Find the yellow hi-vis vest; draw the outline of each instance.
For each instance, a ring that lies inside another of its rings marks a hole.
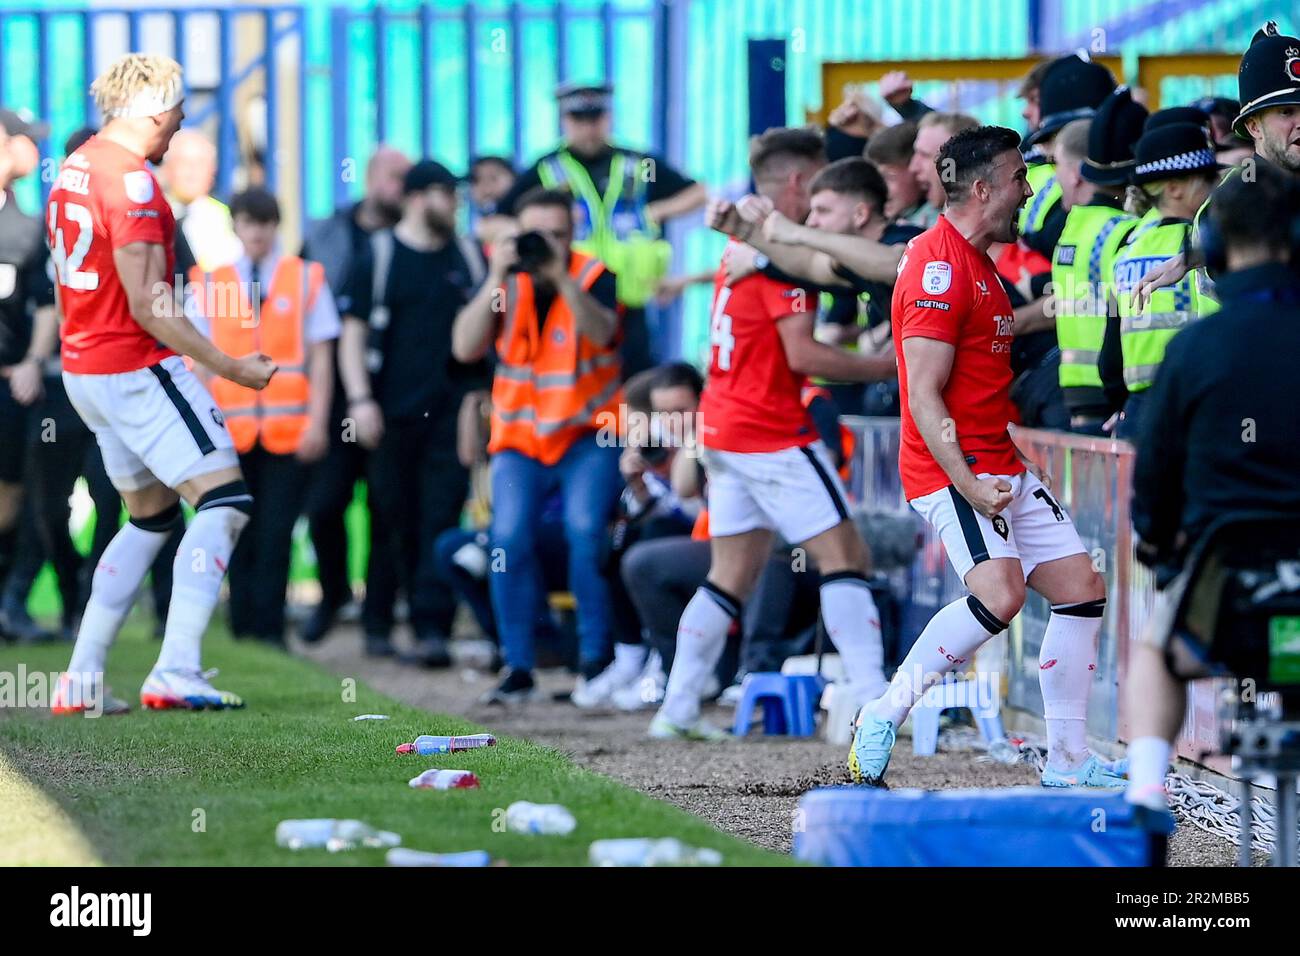
[[[670,270],[672,253],[670,244],[660,238],[659,228],[646,217],[646,187],[636,155],[616,148],[613,152],[606,191],[601,195],[584,166],[565,147],[539,163],[537,172],[544,187],[551,189],[567,187],[574,197],[576,212],[574,249],[601,260],[615,275],[618,301],[634,308],[645,305],[654,295],[660,281]]]
[[[1105,330],[1108,297],[1113,293],[1113,266],[1117,252],[1137,219],[1110,205],[1076,205],[1070,209],[1053,257],[1052,278],[1060,361],[1059,380],[1062,388],[1102,387],[1098,366]]]
[[[1203,301],[1196,287],[1194,274],[1189,273],[1174,285],[1156,290],[1142,312],[1136,312],[1131,302],[1131,294],[1140,280],[1150,271],[1188,248],[1192,223],[1187,219],[1165,219],[1158,209],[1151,209],[1134,228],[1127,245],[1120,250],[1115,267],[1115,282],[1119,308],[1124,379],[1130,393],[1148,389],[1163,358],[1166,346],[1176,333],[1200,316]]]
[[[1052,162],[1032,164],[1027,169],[1026,178],[1034,193],[1028,203],[1020,209],[1019,222],[1019,236],[1026,237],[1041,231],[1048,215],[1062,199],[1062,190],[1056,178],[1056,167]]]

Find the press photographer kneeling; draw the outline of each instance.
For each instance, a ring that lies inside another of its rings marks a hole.
[[[1165,807],[1164,779],[1173,744],[1185,716],[1187,680],[1226,670],[1262,689],[1282,689],[1284,703],[1300,693],[1300,657],[1293,649],[1300,636],[1300,617],[1277,617],[1278,598],[1294,601],[1300,593],[1287,583],[1286,565],[1300,569],[1300,401],[1295,396],[1296,364],[1300,349],[1300,189],[1291,177],[1259,162],[1251,175],[1235,177],[1219,189],[1202,232],[1205,255],[1223,275],[1218,285],[1223,310],[1187,327],[1172,340],[1154,382],[1139,436],[1132,511],[1140,561],[1155,569],[1160,592],[1147,626],[1132,649],[1128,667],[1129,801],[1155,807]],[[1263,514],[1265,519],[1245,522],[1244,517]],[[1296,625],[1287,637],[1286,620]]]

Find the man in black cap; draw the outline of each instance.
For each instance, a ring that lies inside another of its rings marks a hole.
[[[478,244],[456,234],[458,178],[440,164],[427,159],[412,166],[404,178],[401,218],[393,228],[373,232],[368,249],[358,257],[338,303],[344,318],[339,368],[357,441],[371,449],[368,473],[371,526],[370,563],[363,617],[367,654],[392,654],[393,607],[399,585],[405,589],[417,645],[417,659],[430,666],[448,666],[447,641],[455,608],[454,594],[435,575],[433,543],[439,533],[458,524],[468,489],[468,474],[456,456],[456,422],[465,393],[488,385],[486,366],[457,363],[451,352],[451,323],[487,272]]]
[[[1279,34],[1276,22],[1270,20],[1253,37],[1239,67],[1239,97],[1242,108],[1233,123],[1233,130],[1239,137],[1253,141],[1254,153],[1228,172],[1224,180],[1255,173],[1260,164],[1270,164],[1285,174],[1300,178],[1300,38]],[[1147,275],[1133,292],[1139,306],[1156,290],[1181,281],[1189,269],[1197,270],[1196,280],[1205,315],[1217,310],[1212,278],[1195,248],[1189,254],[1174,258]],[[1212,196],[1196,215],[1197,223],[1204,216],[1212,201]]]
[[[0,110],[0,585],[6,579],[14,561],[23,502],[23,482],[32,406],[41,396],[43,367],[40,342],[33,342],[33,323],[36,312],[54,308],[54,291],[46,272],[47,251],[42,221],[21,211],[11,184],[35,169],[34,142],[45,135],[43,128],[10,110]],[[9,628],[0,620],[0,635],[10,637]],[[52,330],[50,321],[39,324],[48,331]]]
[[[1113,299],[1113,265],[1118,252],[1137,220],[1123,211],[1123,191],[1133,165],[1133,146],[1140,136],[1148,111],[1133,101],[1128,87],[1119,87],[1101,104],[1092,120],[1074,120],[1057,136],[1056,153],[1057,174],[1067,218],[1052,259],[1054,316],[1060,356],[1059,381],[1069,413],[1071,431],[1101,436],[1103,424],[1117,408],[1105,396],[1098,367],[1109,306]]]
[[[1113,357],[1120,357],[1120,377],[1128,395],[1115,435],[1132,440],[1140,431],[1140,421],[1148,392],[1171,338],[1205,314],[1204,301],[1190,275],[1172,286],[1157,290],[1139,310],[1129,294],[1147,273],[1190,248],[1193,217],[1207,200],[1221,172],[1204,126],[1191,123],[1162,123],[1157,113],[1155,124],[1137,141],[1131,182],[1145,194],[1152,207],[1131,230],[1117,256],[1114,270],[1119,320],[1108,322],[1109,345],[1104,341],[1100,372],[1110,395],[1119,392]],[[1114,331],[1118,329],[1119,351],[1115,352]]]
[[[598,257],[617,277],[619,303],[626,309],[623,321],[623,372],[626,378],[654,364],[643,308],[653,297],[671,262],[671,249],[661,238],[664,223],[702,207],[708,198],[704,185],[682,175],[659,158],[610,144],[612,86],[566,83],[556,89],[564,141],[558,149],[543,156],[519,177],[497,206],[500,213],[512,216],[519,198],[539,186],[570,191],[575,203],[575,250]],[[499,222],[483,231],[488,238],[501,228]]]
[[[1029,155],[1040,159],[1029,166],[1027,179],[1035,194],[1020,212],[1019,234],[1032,249],[1050,259],[1065,222],[1065,211],[1060,204],[1060,189],[1053,160],[1053,138],[1072,120],[1089,118],[1116,86],[1116,80],[1107,68],[1091,61],[1085,51],[1081,50],[1053,61],[1043,74],[1038,91],[1039,124],[1023,144],[1036,150]]]

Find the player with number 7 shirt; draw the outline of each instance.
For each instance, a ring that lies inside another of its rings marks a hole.
[[[1090,753],[1086,740],[1087,709],[1106,590],[1067,513],[1051,495],[1042,471],[1020,453],[1007,430],[1017,415],[1010,399],[1013,310],[987,251],[992,242],[1015,242],[1019,209],[1032,194],[1015,131],[999,127],[978,127],[958,133],[943,146],[935,160],[948,201],[935,226],[910,241],[900,264],[892,302],[893,337],[898,355],[902,428],[899,467],[908,503],[937,530],[950,561],[971,593],[938,610],[893,676],[889,691],[859,711],[848,766],[857,783],[881,784],[900,725],[927,688],[972,660],[978,647],[1005,629],[1024,604],[1027,585],[1048,599],[1052,610],[1041,646],[1039,673],[1050,749],[1041,784],[1048,787],[1122,789],[1124,769]]]
[[[56,294],[61,314],[63,376],[69,400],[97,438],[107,474],[122,497],[130,517],[107,546],[96,569],[71,660],[54,693],[52,708],[58,714],[122,713],[129,707],[103,688],[106,654],[130,609],[145,574],[174,528],[183,525],[180,496],[196,509],[177,551],[172,595],[159,659],[140,690],[141,705],[153,709],[218,709],[243,706],[238,695],[214,688],[201,668],[200,649],[233,548],[248,519],[252,499],[242,477],[231,437],[214,400],[181,358],[187,354],[219,375],[249,388],[264,389],[276,367],[266,355],[227,356],[194,328],[177,304],[173,275],[174,216],[147,162],[159,163],[183,118],[184,88],[179,64],[163,56],[129,54],[114,61],[90,89],[105,120],[103,129],[66,158],[49,198],[46,227],[56,274]]]
[[[862,700],[880,693],[885,686],[879,616],[865,577],[869,561],[866,548],[849,516],[846,492],[799,396],[808,376],[818,375],[840,381],[879,381],[895,376],[895,359],[856,355],[814,340],[815,293],[757,272],[728,286],[725,263],[738,243],[731,242],[717,274],[711,318],[709,376],[701,399],[699,441],[706,474],[712,563],[706,580],[689,602],[679,622],[676,653],[662,706],[649,728],[652,738],[715,740],[723,734],[700,718],[700,695],[722,652],[727,637],[771,552],[772,534],[806,550],[820,574],[821,614],[831,640],[841,654],[849,682]],[[781,128],[768,131],[751,142],[750,164],[757,191],[793,222],[803,222],[809,211],[809,182],[826,163],[821,136],[812,130]],[[710,221],[735,215],[727,203],[715,203]],[[742,228],[733,221],[725,231],[733,233]]]

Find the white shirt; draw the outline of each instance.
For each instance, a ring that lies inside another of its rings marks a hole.
[[[303,338],[306,346],[339,338],[341,330],[341,324],[335,301],[328,284],[323,281],[315,301],[304,319]],[[277,250],[273,249],[259,264],[259,282],[262,287],[264,297],[281,258]],[[195,327],[207,337],[211,337],[210,321],[201,311],[201,304],[191,299],[186,311]],[[241,284],[251,284],[252,260],[243,253],[233,264]]]

